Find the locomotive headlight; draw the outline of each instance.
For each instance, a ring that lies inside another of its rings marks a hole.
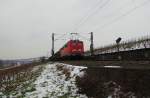
[[[74,52],[78,50],[74,49],[71,51]]]
[[[81,51],[81,49],[78,49],[78,51]]]

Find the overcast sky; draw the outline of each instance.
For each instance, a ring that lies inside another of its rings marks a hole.
[[[49,55],[51,50],[51,32],[57,33],[57,37],[62,36],[58,33],[64,34],[65,33],[69,34],[71,32],[76,32],[80,33],[83,37],[89,37],[89,32],[94,32],[94,47],[98,47],[109,44],[114,43],[117,37],[121,37],[125,40],[133,39],[138,37],[150,35],[150,0],[0,0],[0,59],[10,59],[29,58]],[[57,50],[64,44],[65,40],[61,40],[56,42],[55,50]],[[85,42],[85,49],[88,49],[89,42],[83,39]]]

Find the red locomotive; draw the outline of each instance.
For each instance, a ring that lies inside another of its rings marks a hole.
[[[84,53],[84,48],[83,41],[77,40],[71,40],[69,41],[60,49],[59,54],[60,52],[60,57],[82,57]]]

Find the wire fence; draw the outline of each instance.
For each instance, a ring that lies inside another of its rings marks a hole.
[[[118,48],[120,52],[121,51],[126,51],[140,49],[146,48],[150,48],[150,36],[145,36],[147,37],[142,37],[138,39],[132,40],[121,42],[121,43],[117,45],[118,44],[113,44],[101,47],[99,47],[94,50],[94,54],[100,54],[107,53],[118,52]],[[89,54],[90,52],[91,51],[86,51],[85,54]]]
[[[2,92],[8,95],[10,94],[8,93],[10,93],[16,90],[16,89],[20,89],[24,87],[25,87],[31,83],[31,81],[34,81],[35,77],[38,76],[38,73],[39,75],[41,70],[42,72],[42,67],[36,66],[37,65],[41,64],[39,63],[33,63],[31,64],[26,64],[18,66],[15,66],[10,68],[0,69],[0,92]]]

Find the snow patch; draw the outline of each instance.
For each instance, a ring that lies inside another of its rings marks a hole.
[[[84,69],[87,67],[75,66],[59,63],[54,63],[56,64],[48,64],[45,69],[41,74],[36,80],[34,83],[34,85],[35,91],[29,92],[28,92],[24,95],[28,98],[41,98],[45,97],[52,98],[57,98],[61,97],[70,98],[87,98],[87,96],[82,94],[79,94],[77,93],[78,89],[76,85],[76,81],[75,80],[76,76],[82,77],[84,74],[83,68]]]
[[[121,68],[121,66],[103,66],[106,68]]]

